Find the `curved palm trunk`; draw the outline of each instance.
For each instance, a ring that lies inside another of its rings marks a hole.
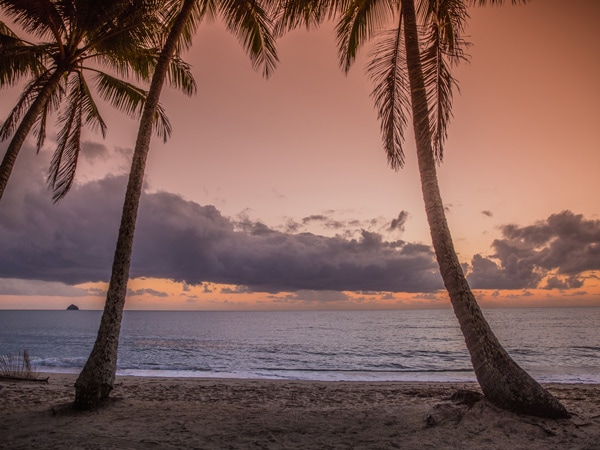
[[[7,149],[0,166],[0,200],[2,199],[4,192],[20,151],[25,140],[39,116],[42,112],[47,102],[60,83],[60,79],[62,75],[62,71],[56,70],[48,80],[22,119]]]
[[[420,99],[425,99],[425,86],[421,67],[417,25],[413,0],[403,0],[401,12],[404,16],[405,40],[409,78],[411,88],[413,119],[417,150],[418,162],[425,206],[434,248],[442,277],[466,342],[476,376],[485,395],[490,401],[500,407],[520,413],[543,417],[558,418],[568,417],[569,414],[563,405],[518,365],[511,358],[496,338],[481,311],[463,273],[455,251],[446,218],[437,180],[435,162],[431,146],[431,134],[429,126],[428,105]]]
[[[75,409],[90,409],[98,406],[106,401],[113,386],[116,372],[119,336],[127,288],[136,220],[142,189],[146,163],[152,132],[153,119],[156,113],[159,99],[170,61],[176,49],[180,36],[193,8],[195,0],[186,0],[168,36],[157,63],[141,119],[124,203],[118,239],[113,262],[111,278],[104,310],[95,344],[89,357],[75,384],[76,392],[74,405]]]

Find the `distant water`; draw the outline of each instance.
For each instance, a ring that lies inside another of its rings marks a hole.
[[[125,311],[121,334],[118,369],[120,374],[151,376],[230,377],[313,380],[410,381],[462,381],[475,380],[468,355],[454,315],[450,310],[276,312],[191,312]],[[536,309],[492,309],[484,312],[499,339],[516,361],[538,380],[548,382],[600,383],[600,308],[540,308]],[[2,310],[0,314],[0,354],[17,353],[27,348],[37,370],[50,372],[79,372],[92,349],[101,316],[100,311],[22,311]]]

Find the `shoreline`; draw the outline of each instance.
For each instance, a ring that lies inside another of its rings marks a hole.
[[[195,448],[210,449],[233,448],[303,449],[326,448],[471,448],[494,449],[498,448],[529,449],[597,448],[600,441],[600,384],[544,384],[573,414],[572,418],[557,421],[518,415],[498,409],[483,399],[470,406],[449,399],[459,389],[479,391],[477,382],[324,381],[221,378],[180,378],[117,376],[111,400],[97,412],[74,412],[69,408],[74,396],[75,373],[40,373],[41,377],[49,377],[48,384],[0,380],[0,448],[22,449],[31,448],[83,448],[90,449],[113,448]]]
[[[395,383],[478,383],[473,370],[457,371],[388,371],[370,372],[362,370],[348,371],[327,371],[321,372],[321,377],[300,376],[305,373],[316,374],[314,370],[306,371],[300,370],[290,371],[296,375],[278,376],[265,375],[258,372],[212,372],[158,369],[154,370],[134,369],[118,369],[116,377],[155,378],[162,378],[170,380],[182,379],[205,380],[217,379],[283,381],[333,382],[368,383],[390,382]],[[547,385],[600,385],[600,375],[580,374],[570,374],[566,376],[546,376],[528,371],[540,384]],[[59,370],[52,370],[46,367],[42,367],[37,370],[43,376],[59,375],[63,374],[78,376],[82,368],[67,367]]]

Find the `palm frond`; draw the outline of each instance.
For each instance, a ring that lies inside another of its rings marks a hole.
[[[422,52],[422,66],[425,84],[427,92],[427,102],[429,106],[429,126],[431,131],[432,141],[432,145],[436,159],[441,162],[443,158],[443,145],[447,135],[447,126],[451,118],[452,96],[452,87],[456,85],[456,81],[452,76],[447,64],[439,48],[439,44],[435,44],[435,37],[431,37],[431,45]],[[431,31],[431,35],[436,35],[435,31]]]
[[[49,112],[51,108],[51,103],[49,102],[44,105],[44,107],[33,128],[33,133],[36,138],[36,149],[37,153],[39,153],[45,141],[46,135],[46,131],[47,119]]]
[[[9,137],[14,133],[23,115],[39,94],[45,84],[49,81],[51,74],[46,71],[29,83],[26,87],[0,129],[0,141],[6,140]]]
[[[369,55],[371,59],[367,67],[367,72],[374,84],[374,88],[371,94],[377,108],[383,143],[390,166],[395,170],[404,166],[404,155],[403,148],[404,134],[410,114],[410,98],[409,83],[407,77],[405,48],[402,44],[400,21],[397,29],[387,31],[375,45]]]
[[[7,0],[0,0],[0,7],[8,17],[10,17],[27,32],[40,37],[51,35],[58,39],[65,30],[63,21],[55,6],[55,2],[47,0],[31,1]]]
[[[146,91],[132,84],[116,78],[102,72],[98,72],[95,76],[95,82],[99,95],[117,109],[137,119],[141,116],[147,95]],[[155,118],[153,126],[157,135],[165,141],[169,138],[172,132],[172,128],[165,111],[163,107],[159,105]]]
[[[347,6],[336,26],[337,42],[341,68],[344,72],[348,72],[357,55],[359,50],[364,43],[369,40],[374,33],[382,29],[394,12],[391,2],[387,0],[353,0]]]
[[[274,38],[272,31],[273,26],[265,10],[258,1],[252,0],[225,0],[219,4],[220,13],[224,16],[227,27],[239,40],[248,54],[255,69],[262,67],[264,76],[268,78],[273,71],[278,61]]]
[[[45,142],[47,125],[47,119],[50,113],[59,109],[65,90],[62,84],[59,84],[56,90],[50,94],[50,98],[43,107],[42,111],[36,120],[36,121],[32,130],[33,134],[36,138],[36,152],[39,153]]]
[[[0,35],[4,35],[15,39],[20,40],[16,34],[6,25],[4,21],[0,20]]]
[[[77,75],[79,82],[79,92],[81,92],[81,108],[83,117],[83,121],[87,126],[88,124],[93,131],[99,129],[104,139],[106,132],[107,127],[101,115],[97,106],[94,101],[93,97],[82,72],[78,72]]]
[[[165,110],[161,104],[157,104],[157,109],[154,116],[154,120],[153,127],[155,132],[159,137],[163,139],[163,142],[166,142],[172,133],[172,127],[169,120]]]
[[[81,147],[80,146],[81,131],[83,123],[83,102],[85,94],[78,77],[72,77],[69,86],[69,91],[67,95],[69,102],[68,108],[59,117],[59,121],[63,126],[57,136],[57,147],[54,153],[51,161],[47,179],[48,186],[52,193],[52,199],[55,204],[66,195],[71,188],[74,178]]]
[[[171,60],[168,73],[168,78],[169,84],[189,96],[194,95],[197,91],[197,86],[191,70],[191,66],[187,63],[175,55]]]
[[[485,6],[489,5],[496,6],[500,6],[504,4],[504,0],[466,0],[467,6]],[[532,0],[511,0],[512,5],[525,4],[531,1]]]
[[[164,31],[164,26],[161,22],[160,17],[161,5],[165,2],[157,0],[132,0],[127,2],[120,1],[116,2],[92,2],[94,6],[91,10],[92,17],[84,24],[78,25],[86,32],[86,43],[81,49],[88,53],[107,54],[130,54],[138,50],[160,46],[162,35]],[[105,3],[109,4],[103,7],[99,6]],[[101,17],[104,19],[99,21],[97,17]]]
[[[273,13],[275,23],[274,32],[275,36],[282,36],[285,32],[290,31],[302,26],[309,30],[317,27],[322,24],[325,20],[332,18],[337,10],[338,1],[334,0],[282,0]]]
[[[457,81],[452,75],[450,67],[467,58],[464,50],[469,45],[462,39],[462,32],[464,28],[464,21],[468,15],[462,0],[429,0],[429,9],[423,12],[428,28],[422,41],[424,45],[422,52],[422,66],[427,94],[428,113],[430,121],[429,125],[431,131],[434,154],[438,162],[443,161],[443,149],[449,123],[452,116],[451,110],[452,106],[453,89],[458,87]]]
[[[33,47],[27,45],[19,38],[2,22],[0,22],[0,88],[6,86],[12,86],[21,78],[29,76],[37,76],[45,69],[44,62],[45,55],[43,49],[37,46]]]
[[[206,17],[210,19],[215,17],[218,9],[218,0],[200,0],[195,2],[192,12],[181,34],[178,47],[177,54],[180,54],[184,50],[192,46],[192,39],[202,20]],[[163,38],[165,38],[177,17],[183,3],[179,0],[166,0],[164,7],[163,22],[163,27],[165,31]]]
[[[36,51],[24,46],[7,48],[0,43],[0,88],[8,86],[13,86],[23,78],[28,77],[36,77],[46,70],[44,63],[45,55],[38,51]]]
[[[127,51],[119,52],[93,53],[88,56],[81,58],[82,63],[86,63],[86,68],[92,67],[87,65],[87,60],[90,59],[96,64],[102,67],[110,68],[111,71],[117,75],[125,78],[132,75],[138,80],[146,82],[150,81],[157,62],[160,50],[157,46],[153,48],[143,48],[127,49]]]
[[[435,28],[438,35],[437,39],[446,55],[450,57],[454,63],[466,58],[465,50],[469,45],[462,36],[465,28],[465,23],[469,16],[468,12],[463,0],[422,0],[418,3],[419,9],[419,16],[421,21],[427,29]]]

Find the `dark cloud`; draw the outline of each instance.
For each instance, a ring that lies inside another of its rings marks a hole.
[[[91,141],[84,141],[81,145],[82,151],[81,153],[82,157],[92,161],[99,159],[103,160],[109,157],[110,152],[106,146],[100,143]]]
[[[316,222],[328,228],[333,229],[341,229],[347,227],[342,221],[335,220],[330,217],[326,215],[311,215],[302,219],[302,223],[305,225]],[[331,210],[329,213],[332,214]]]
[[[304,217],[302,220],[303,223],[306,224],[310,222],[316,222],[314,221],[320,222],[324,222],[328,220],[328,217],[324,215],[309,215],[311,216]]]
[[[405,224],[408,218],[408,212],[402,210],[397,217],[398,218],[393,219],[390,225],[390,230],[397,230],[401,232],[405,232]]]
[[[331,303],[344,302],[350,300],[349,296],[343,292],[337,291],[307,291],[303,290],[294,293],[290,293],[283,298],[272,297],[274,302],[286,303],[288,302],[296,304],[300,301],[305,302]]]
[[[143,295],[147,294],[156,297],[167,297],[168,295],[166,292],[154,290],[155,289],[143,288],[145,289],[140,289],[136,290],[128,289],[128,295],[130,296]]]
[[[563,211],[533,225],[521,227],[513,224],[501,227],[502,237],[493,242],[494,254],[489,259],[477,254],[473,259],[469,280],[474,288],[499,288],[511,289],[539,287],[543,278],[548,276],[544,288],[551,289],[577,288],[583,285],[582,274],[587,271],[600,270],[600,221],[586,219],[569,211]]]
[[[515,257],[508,258],[501,266],[492,260],[477,254],[472,258],[471,268],[468,277],[469,282],[472,288],[477,289],[519,289],[528,287],[532,288],[536,286],[542,278],[540,274],[534,271],[534,267],[530,262],[521,260]]]
[[[494,214],[490,211],[488,210],[483,210],[482,212],[481,210],[481,214],[487,217],[492,217],[493,215]]]
[[[371,230],[375,229],[381,232],[389,232],[394,230],[390,226],[389,220],[381,217],[365,220],[350,219],[340,220],[335,216],[341,213],[332,210],[328,210],[320,214],[316,214],[305,217],[299,222],[289,218],[284,226],[279,228],[289,233],[295,233],[306,232],[318,230],[333,230],[336,234],[340,234],[348,239],[360,236],[361,230],[366,229]],[[392,220],[392,224],[397,224],[398,228],[403,232],[405,219],[402,214],[409,214],[401,211],[398,219]],[[340,215],[347,215],[349,211],[344,211]]]
[[[12,279],[6,278],[0,280],[0,295],[26,295],[37,296],[41,295],[48,296],[73,297],[79,297],[89,295],[89,290],[67,285],[57,282],[46,282],[34,280]]]
[[[562,290],[574,288],[579,288],[583,286],[583,280],[573,276],[565,279],[562,279],[555,276],[552,276],[547,278],[546,285],[542,288],[547,289],[558,289]]]
[[[271,292],[309,290],[387,291],[430,292],[443,288],[433,253],[429,247],[400,241],[388,242],[378,233],[363,231],[358,239],[319,236],[311,233],[292,234],[275,230],[261,223],[245,219],[237,221],[224,217],[214,206],[202,206],[170,193],[147,193],[142,196],[131,268],[131,277],[154,277],[171,279],[193,285],[210,282],[238,285],[250,290]],[[73,284],[89,281],[108,281],[126,182],[125,176],[113,176],[75,186],[66,198],[54,206],[44,185],[43,158],[30,155],[21,159],[0,206],[0,277],[63,282]]]

